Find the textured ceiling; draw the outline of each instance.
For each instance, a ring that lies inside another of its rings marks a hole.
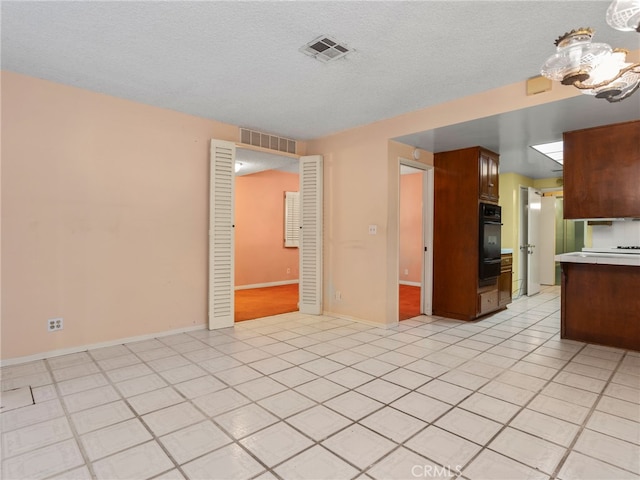
[[[553,51],[556,36],[580,26],[596,27],[596,40],[633,50],[639,48],[639,35],[613,31],[603,20],[609,1],[537,1],[463,1],[219,2],[22,2],[2,1],[2,68],[20,73],[291,138],[307,140],[537,76],[541,64]],[[326,33],[356,50],[345,58],[331,63],[321,63],[299,52],[299,47]],[[603,108],[603,102],[587,99]]]

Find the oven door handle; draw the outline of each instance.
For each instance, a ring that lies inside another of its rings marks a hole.
[[[501,222],[497,221],[484,221],[483,223],[487,225],[498,225],[502,226],[503,224]]]

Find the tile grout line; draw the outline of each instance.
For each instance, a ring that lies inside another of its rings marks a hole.
[[[88,455],[84,448],[84,446],[80,440],[80,436],[71,418],[70,412],[69,412],[65,402],[64,402],[62,393],[59,388],[58,383],[53,372],[54,370],[49,363],[47,359],[43,359],[44,363],[50,375],[60,404],[64,413],[66,422],[71,430],[75,442],[79,450],[92,479],[96,479],[97,477],[89,460]],[[73,471],[71,470],[81,467],[79,466],[75,466],[65,471]],[[79,353],[85,353],[84,351]]]
[[[435,428],[440,428],[449,433],[463,439],[463,440],[470,441],[468,438],[462,437],[454,432],[451,432],[446,429],[435,424],[438,420],[445,416],[458,406],[462,402],[470,397],[474,394],[479,393],[481,394],[480,390],[488,383],[495,380],[502,372],[497,374],[486,382],[474,390],[472,390],[470,394],[465,397],[458,402],[451,408],[444,412],[440,416],[436,418],[422,429],[418,432],[417,432],[409,438],[404,441],[400,446],[402,446],[415,453],[423,457],[424,455],[403,444],[417,436],[431,425],[437,427]],[[502,428],[497,431],[484,445],[480,445],[472,441],[470,442],[480,446],[480,448],[477,453],[470,458],[462,467],[461,472],[468,466],[484,451],[488,448],[489,443],[491,443],[503,430],[507,428],[508,423],[514,418],[518,415],[518,413],[525,409],[528,404],[533,400],[533,399],[538,394],[534,392],[534,394],[530,400],[522,406],[518,405],[519,409],[518,411],[512,415],[511,419],[506,422],[497,422],[503,424]],[[469,412],[479,416],[485,419],[496,422],[495,420],[491,418],[486,417],[483,415],[475,412]],[[505,338],[503,341],[505,341],[519,334],[524,330],[530,327],[525,327],[520,332],[516,333],[510,337]],[[514,461],[522,464],[529,468],[533,468],[529,466],[510,457],[507,457]],[[440,463],[431,459],[430,460],[437,464]],[[516,363],[523,360],[515,360],[515,364]],[[548,380],[545,384],[546,385],[552,380]],[[540,321],[548,317],[544,317],[538,321]],[[468,411],[462,407],[458,407],[466,411]],[[478,356],[472,357],[469,361]],[[536,350],[531,351],[526,354],[531,353]],[[439,376],[434,378],[435,379],[439,379]],[[505,370],[504,368],[500,368],[500,370]],[[496,324],[498,325],[503,322],[501,322]],[[507,322],[507,319],[503,320]],[[504,358],[510,358],[509,356]],[[577,352],[573,355],[577,354]],[[565,364],[569,362],[567,361]],[[444,373],[440,375],[444,375]],[[429,381],[427,384],[431,382]],[[492,398],[494,397],[488,396]],[[498,345],[500,344],[495,344]],[[458,386],[460,385],[455,385]],[[429,457],[424,457],[427,458]]]
[[[574,448],[585,429],[587,429],[587,424],[590,419],[596,410],[601,400],[605,395],[606,388],[610,385],[613,378],[621,366],[623,361],[626,356],[626,352],[621,355],[615,367],[611,372],[605,384],[593,404],[579,428],[571,443],[567,448],[567,451],[552,474],[551,478],[554,479],[558,476],[560,471],[564,465],[570,453],[574,452]],[[605,463],[621,469],[630,471],[619,465],[614,465],[604,460]],[[586,344],[582,351],[586,348],[588,344]],[[630,472],[635,474],[637,472]]]
[[[119,389],[116,382],[114,382],[103,367],[94,359],[95,362],[107,380],[107,381],[117,393],[121,399],[134,415],[134,417],[151,436],[151,440],[147,440],[122,450],[117,451],[95,460],[97,461],[107,459],[132,448],[148,443],[152,441],[159,446],[164,453],[174,465],[174,467],[159,473],[153,476],[158,476],[168,472],[176,468],[184,477],[184,473],[180,467],[179,463],[175,460],[149,426],[144,421],[139,413],[130,403],[127,397]],[[134,356],[140,359],[141,363],[148,367],[147,362],[137,354],[142,352],[136,352],[130,349],[126,344],[122,344],[123,347],[128,349]],[[95,432],[107,428],[114,424],[92,431]],[[159,341],[156,337],[150,340]],[[125,423],[128,419],[117,423]],[[181,392],[176,392],[179,396]],[[157,374],[152,368],[151,370]],[[90,355],[92,359],[94,357]]]

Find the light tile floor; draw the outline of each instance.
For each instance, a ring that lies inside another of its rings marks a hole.
[[[2,479],[161,479],[368,479],[458,478],[463,479],[638,479],[640,475],[640,353],[559,339],[559,290],[552,286],[535,297],[516,300],[507,310],[472,324],[421,315],[388,330],[325,316],[316,317],[295,313],[250,321],[219,331],[198,331],[1,368],[2,390],[31,386],[35,403],[1,413]]]

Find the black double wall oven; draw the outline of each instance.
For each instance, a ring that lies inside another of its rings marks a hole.
[[[492,280],[500,276],[501,256],[501,207],[494,204],[480,203],[479,220],[479,280]]]

